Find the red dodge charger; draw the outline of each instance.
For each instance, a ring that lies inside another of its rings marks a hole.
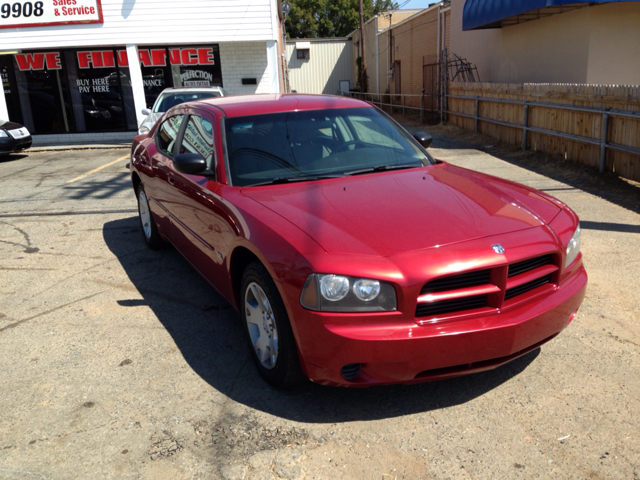
[[[517,358],[552,339],[572,321],[584,297],[587,279],[580,252],[580,229],[577,215],[563,203],[535,189],[437,161],[427,151],[432,138],[426,133],[409,134],[391,118],[368,103],[341,97],[302,95],[253,95],[218,98],[183,104],[169,110],[147,134],[136,136],[132,146],[132,183],[138,199],[140,219],[145,242],[154,249],[169,241],[240,313],[251,354],[261,375],[273,385],[287,387],[308,379],[326,385],[359,386],[430,381],[491,369]]]

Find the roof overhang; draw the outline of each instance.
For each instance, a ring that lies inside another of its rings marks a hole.
[[[615,0],[599,2],[580,0],[520,0],[516,1],[504,0],[466,0],[463,12],[463,31],[478,29],[500,28],[525,22],[585,7],[590,5],[636,0]]]

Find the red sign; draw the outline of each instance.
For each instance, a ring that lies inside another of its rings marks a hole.
[[[2,11],[0,17],[0,28],[16,28],[58,25],[85,24],[104,23],[101,5],[101,0],[13,0],[2,4]]]
[[[46,64],[46,68],[52,70],[61,70],[61,65],[59,52],[47,52],[45,53],[34,53],[16,54],[15,58],[19,68],[21,71],[40,70],[44,70]]]
[[[173,48],[169,49],[169,61],[171,65],[214,65],[214,59],[213,48]],[[78,62],[79,68],[83,69],[90,68],[92,65],[94,68],[115,67],[115,59],[112,51],[108,50],[104,51],[81,51],[77,53]],[[144,67],[167,66],[167,49],[138,49],[139,60]],[[121,50],[117,52],[117,61],[119,66],[124,67],[129,66],[127,54],[125,50]]]

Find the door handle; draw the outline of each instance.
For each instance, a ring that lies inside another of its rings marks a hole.
[[[176,184],[175,183],[175,178],[171,176],[169,177],[168,178],[168,182],[172,185]]]

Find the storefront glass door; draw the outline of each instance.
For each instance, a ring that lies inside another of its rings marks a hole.
[[[69,95],[66,73],[63,66],[60,52],[56,51],[24,53],[14,55],[14,68],[18,89],[18,95],[23,122],[32,133],[39,134],[66,133],[75,130]]]

